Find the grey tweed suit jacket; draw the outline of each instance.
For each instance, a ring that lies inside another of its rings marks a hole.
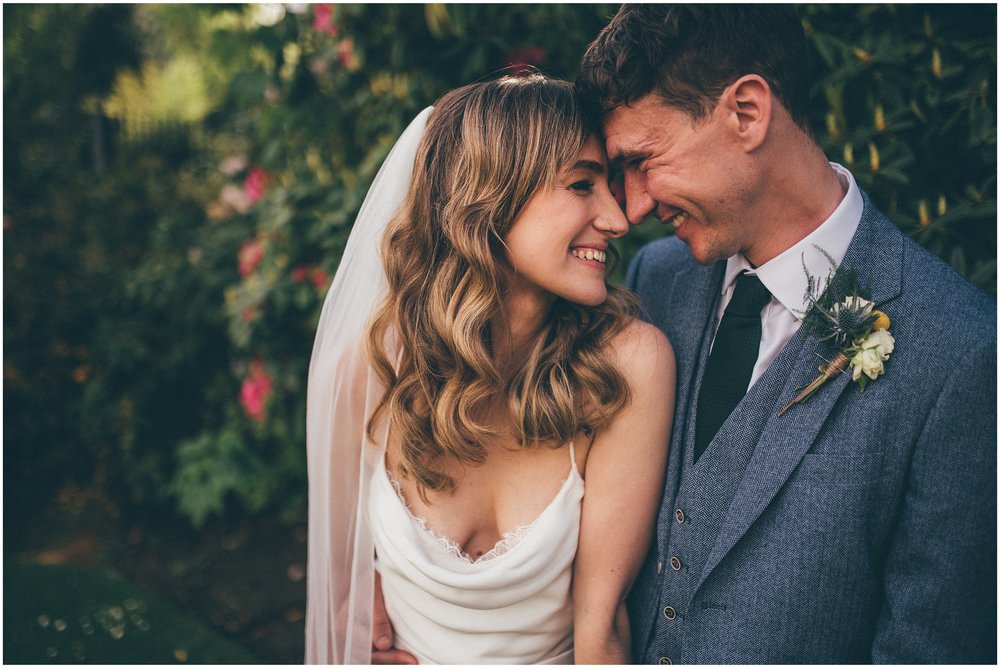
[[[857,268],[861,286],[869,285],[875,306],[889,315],[896,345],[884,372],[862,395],[846,373],[829,381],[811,401],[777,417],[778,411],[817,374],[818,355],[830,358],[832,351],[800,329],[728,418],[698,464],[691,463],[697,395],[711,338],[725,262],[701,267],[677,238],[662,239],[645,246],[630,265],[626,283],[641,297],[647,319],[668,334],[677,358],[677,395],[667,474],[654,543],[628,599],[635,661],[653,663],[996,663],[996,455],[997,449],[996,300],[969,285],[951,268],[907,238],[873,206],[865,194],[863,217],[842,265]],[[688,522],[677,514],[679,499],[687,506]]]

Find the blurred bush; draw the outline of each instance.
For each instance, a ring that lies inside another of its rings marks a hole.
[[[61,499],[80,499],[82,489],[123,513],[172,507],[198,525],[213,517],[258,512],[301,513],[305,499],[304,412],[308,360],[319,309],[367,187],[400,132],[418,111],[454,86],[533,66],[553,76],[572,79],[580,53],[616,9],[610,5],[285,5],[4,6],[4,325],[5,485],[9,496],[30,501],[58,488]],[[800,11],[815,50],[814,127],[829,156],[853,169],[859,182],[897,224],[986,290],[996,294],[996,6],[809,5]],[[647,224],[621,240],[622,268],[641,243],[667,231]]]
[[[997,79],[996,44],[996,5],[908,5],[884,4],[847,8],[828,5],[809,6],[803,11],[805,26],[816,52],[815,125],[827,154],[850,169],[886,215],[911,236],[944,259],[976,285],[996,294],[996,119]]]

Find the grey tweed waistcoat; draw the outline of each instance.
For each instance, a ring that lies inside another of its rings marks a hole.
[[[782,385],[774,381],[788,370],[780,358],[749,390],[746,396],[734,409],[697,463],[693,463],[697,401],[717,322],[715,317],[721,280],[721,270],[711,283],[716,297],[701,302],[710,306],[706,325],[697,341],[696,372],[689,376],[694,383],[688,388],[686,406],[676,408],[677,416],[685,416],[675,421],[675,429],[682,430],[679,451],[670,463],[679,471],[673,513],[662,513],[657,528],[658,553],[667,559],[658,558],[654,568],[660,594],[653,613],[656,620],[651,629],[653,642],[647,645],[645,661],[654,663],[667,658],[673,662],[686,662],[681,649],[685,622],[698,609],[713,609],[726,604],[716,601],[696,599],[695,595],[706,573],[706,567],[765,423],[770,416],[767,408],[774,404]],[[801,341],[793,339],[785,356],[793,355],[801,345]],[[683,341],[677,345],[689,346],[695,341]]]

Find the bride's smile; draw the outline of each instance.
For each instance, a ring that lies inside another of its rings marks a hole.
[[[592,136],[587,141],[574,161],[559,173],[550,187],[543,188],[534,194],[512,224],[504,240],[514,273],[508,293],[509,300],[530,294],[543,310],[555,296],[575,303],[592,306],[602,303],[607,295],[605,283],[609,240],[624,235],[629,226],[609,187],[607,161],[602,145],[597,137]]]

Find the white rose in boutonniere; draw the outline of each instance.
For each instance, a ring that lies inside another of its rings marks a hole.
[[[869,378],[873,380],[884,373],[884,359],[875,349],[863,349],[851,358],[850,365],[853,369],[852,378],[855,381],[859,381],[863,373]]]
[[[880,376],[884,371],[883,359],[876,350],[870,349],[866,349],[858,352],[850,361],[850,365],[853,369],[852,378],[855,381],[859,381],[863,373],[869,378],[873,380]]]
[[[887,359],[889,354],[894,350],[894,337],[885,329],[878,329],[878,322],[875,323],[876,329],[865,338],[861,345],[862,349],[867,350],[876,350],[883,360]]]
[[[862,373],[869,379],[873,380],[884,373],[884,361],[888,360],[890,354],[894,348],[894,337],[885,329],[876,329],[869,334],[857,345],[852,348],[859,348],[849,362],[853,370],[852,377],[854,381],[861,381]]]

